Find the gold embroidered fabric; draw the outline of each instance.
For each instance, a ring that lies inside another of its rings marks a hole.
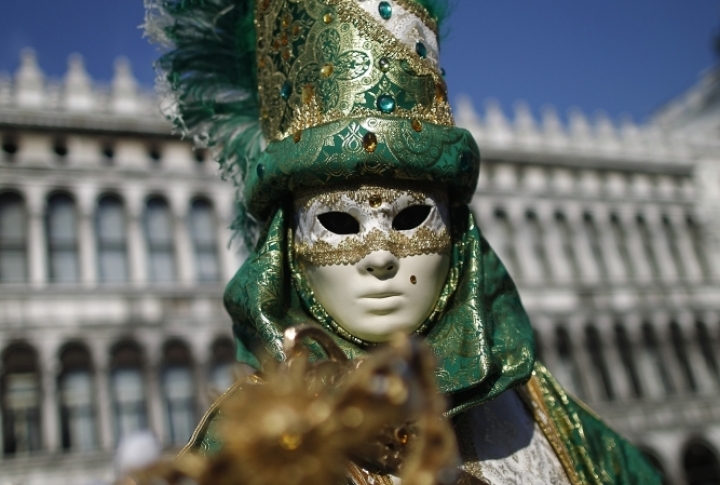
[[[386,115],[395,118],[411,119],[449,126],[454,123],[447,97],[447,87],[438,68],[401,41],[371,17],[353,0],[258,0],[256,13],[258,65],[261,125],[267,141],[275,141],[291,136],[299,142],[305,129],[347,118],[366,118]]]

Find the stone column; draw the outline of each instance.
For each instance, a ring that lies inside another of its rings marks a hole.
[[[649,206],[643,209],[643,213],[648,230],[651,236],[651,242],[656,258],[659,272],[663,281],[670,283],[678,281],[678,273],[675,260],[670,249],[667,235],[662,225],[663,224],[659,213],[657,207],[653,206]]]
[[[237,244],[229,244],[233,236],[230,226],[233,222],[234,210],[233,212],[234,198],[234,194],[231,192],[215,194],[213,202],[216,210],[217,224],[217,245],[220,269],[220,278],[222,282],[227,282],[233,277],[239,267],[237,259],[236,250]]]
[[[212,356],[210,346],[211,345],[209,331],[205,330],[203,332],[194,336],[190,343],[194,360],[193,374],[195,390],[196,400],[195,404],[196,408],[196,420],[199,420],[211,403],[208,384],[209,382],[210,368]]]
[[[173,187],[169,194],[170,198],[170,203],[174,226],[174,233],[176,264],[178,271],[178,278],[181,284],[185,286],[191,286],[196,279],[195,264],[195,260],[187,222],[188,211],[189,207],[189,199],[187,190],[183,187]]]
[[[162,359],[160,343],[153,340],[148,341],[146,367],[144,372],[147,395],[147,404],[149,415],[149,426],[163,446],[168,442],[164,409],[163,394],[161,384]]]
[[[146,241],[143,224],[144,211],[145,207],[145,190],[136,186],[126,186],[123,191],[127,208],[127,233],[128,255],[130,282],[136,287],[142,287],[146,285],[148,280],[147,255]]]
[[[580,272],[582,282],[588,284],[594,284],[600,281],[599,263],[596,259],[589,242],[588,235],[585,229],[581,209],[576,207],[568,207],[566,213],[567,221],[569,225],[573,244]]]
[[[52,454],[57,453],[60,449],[60,440],[59,411],[57,385],[59,369],[59,363],[57,359],[57,349],[54,342],[42,342],[40,349],[41,393],[42,398],[41,413],[42,442],[45,450]]]
[[[558,230],[558,226],[554,218],[554,214],[551,206],[545,204],[537,205],[537,216],[543,232],[544,245],[553,281],[560,284],[567,284],[571,282],[573,278],[573,272],[572,267],[567,255],[563,250],[563,245],[562,236]]]
[[[599,205],[593,208],[594,221],[599,239],[599,243],[606,267],[609,280],[613,283],[628,283],[627,273],[623,259],[618,248],[618,243],[615,239],[611,225],[610,216],[607,206]]]
[[[508,207],[507,216],[508,214],[509,222],[513,230],[513,242],[516,249],[517,259],[522,282],[526,284],[540,284],[543,280],[543,274],[541,262],[539,261],[533,245],[535,236],[532,232],[523,206],[519,204],[513,204]]]
[[[34,185],[27,187],[25,194],[28,211],[28,247],[29,281],[34,288],[41,288],[47,285],[48,280],[47,255],[47,239],[45,227],[45,215],[47,203],[46,198],[46,188]]]
[[[635,208],[630,206],[625,206],[620,209],[618,215],[625,237],[624,245],[626,243],[632,262],[632,270],[633,280],[642,283],[649,283],[653,281],[653,274],[649,259],[652,255],[646,254],[645,248],[642,237],[639,230],[637,220],[637,214]]]
[[[654,329],[658,344],[658,350],[661,356],[664,367],[671,385],[675,393],[681,394],[690,390],[689,384],[685,376],[680,367],[680,363],[673,347],[673,341],[670,329],[670,320],[669,316],[663,312],[659,312],[652,316],[652,325]]]
[[[516,260],[517,252],[512,254],[514,242],[507,230],[495,215],[496,209],[505,210],[506,216],[510,217],[506,210],[505,201],[499,200],[486,199],[475,204],[476,210],[476,214],[480,219],[479,223],[483,234],[499,257],[512,277],[516,280],[521,273],[521,268],[514,267],[518,261]]]
[[[714,278],[720,278],[720,227],[717,223],[720,218],[720,193],[717,182],[720,178],[720,163],[716,160],[708,158],[697,161],[694,165],[693,177],[697,195],[695,201],[695,212],[700,216],[695,221],[699,226],[706,263],[709,267],[706,272]]]
[[[680,255],[682,267],[682,273],[686,281],[696,283],[702,281],[703,277],[703,273],[701,267],[701,262],[698,260],[688,228],[684,211],[681,207],[673,207],[668,209],[667,216],[669,218],[675,238],[678,251]]]
[[[640,381],[643,399],[648,400],[657,400],[663,398],[666,394],[659,368],[648,351],[643,330],[642,320],[636,315],[629,315],[624,317],[623,324],[627,334],[632,350],[632,355]]]
[[[113,413],[113,403],[110,397],[110,372],[111,372],[109,359],[110,351],[107,342],[93,339],[90,342],[92,346],[94,386],[96,397],[95,407],[100,448],[108,452],[114,448]]]
[[[683,343],[684,343],[689,365],[695,379],[698,394],[711,395],[717,388],[716,383],[710,372],[710,368],[704,357],[700,347],[694,317],[690,312],[685,312],[677,317],[683,336]]]
[[[602,342],[602,351],[603,359],[611,380],[611,384],[615,400],[620,401],[626,401],[634,397],[630,375],[630,369],[626,368],[619,350],[617,335],[614,323],[609,316],[603,315],[597,319],[596,326]]]
[[[684,485],[686,484],[682,461],[683,442],[678,439],[678,432],[674,430],[666,431],[654,432],[647,438],[648,442],[652,444],[653,449],[657,451],[664,470],[667,483],[678,485]]]
[[[80,281],[84,287],[94,287],[97,283],[97,259],[95,229],[95,222],[96,200],[97,192],[95,188],[87,185],[82,185],[76,189],[78,208],[78,246],[80,269]]]

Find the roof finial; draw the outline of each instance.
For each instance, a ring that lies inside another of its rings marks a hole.
[[[16,102],[19,106],[28,107],[42,107],[45,99],[44,84],[44,75],[38,65],[34,49],[28,48],[24,48],[21,52],[21,63],[19,68],[15,75],[16,97]]]
[[[119,113],[134,113],[138,109],[137,88],[137,82],[134,78],[129,60],[124,57],[118,57],[114,62],[115,74],[112,83],[112,111]]]
[[[72,53],[68,59],[68,69],[64,81],[64,87],[63,104],[65,108],[70,111],[88,111],[92,109],[94,104],[94,99],[92,89],[91,80],[85,69],[83,58],[79,53]]]

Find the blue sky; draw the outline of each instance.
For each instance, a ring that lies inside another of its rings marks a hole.
[[[604,109],[615,121],[625,114],[640,122],[664,103],[696,82],[700,73],[714,65],[716,58],[711,48],[712,37],[720,30],[720,0],[459,0],[449,21],[450,31],[442,45],[442,63],[446,70],[452,99],[462,92],[470,95],[479,110],[487,98],[496,98],[508,112],[517,99],[527,100],[536,115],[544,104],[553,104],[563,116],[570,107],[577,106],[589,114]],[[0,71],[15,71],[20,49],[27,45],[35,48],[43,70],[50,76],[59,77],[65,72],[67,56],[73,52],[81,53],[92,76],[102,80],[111,79],[113,59],[120,55],[128,56],[138,79],[149,88],[153,82],[152,61],[157,55],[156,49],[148,44],[137,27],[143,20],[142,0],[11,0],[5,2],[0,20]]]

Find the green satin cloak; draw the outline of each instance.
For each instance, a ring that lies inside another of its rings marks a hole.
[[[453,242],[451,269],[439,302],[429,321],[424,324],[424,337],[438,358],[437,383],[443,392],[457,397],[458,403],[456,411],[491,398],[509,388],[518,386],[529,378],[534,360],[534,345],[532,329],[513,282],[498,258],[481,235],[466,205],[460,205],[452,209]],[[340,330],[314,299],[311,290],[292,263],[292,255],[285,210],[279,209],[270,224],[264,241],[249,258],[226,288],[225,305],[232,318],[240,361],[258,367],[257,353],[263,349],[279,360],[283,360],[282,336],[285,329],[303,323],[318,324],[327,329],[348,356],[355,357],[367,351],[371,346],[349,336],[342,338]],[[311,350],[314,358],[323,358],[322,351],[314,346]],[[476,391],[465,396],[471,388]]]
[[[451,269],[438,305],[429,320],[423,326],[423,335],[439,360],[436,376],[439,388],[449,396],[451,416],[487,401],[509,389],[523,386],[531,377],[538,383],[544,404],[569,458],[571,467],[579,483],[596,484],[661,484],[660,478],[638,451],[608,427],[582,404],[567,395],[545,368],[535,361],[533,331],[514,284],[498,257],[482,236],[467,206],[459,205],[452,209],[453,248]],[[298,324],[316,324],[325,328],[350,358],[370,350],[368,345],[342,337],[335,324],[314,299],[311,291],[293,264],[287,209],[279,209],[268,225],[260,243],[227,287],[224,298],[226,308],[232,317],[239,361],[260,369],[262,358],[284,359],[282,336],[285,329]],[[208,412],[188,448],[209,455],[221,446],[213,430],[220,416],[216,405]],[[321,348],[310,346],[312,359],[324,358]]]

